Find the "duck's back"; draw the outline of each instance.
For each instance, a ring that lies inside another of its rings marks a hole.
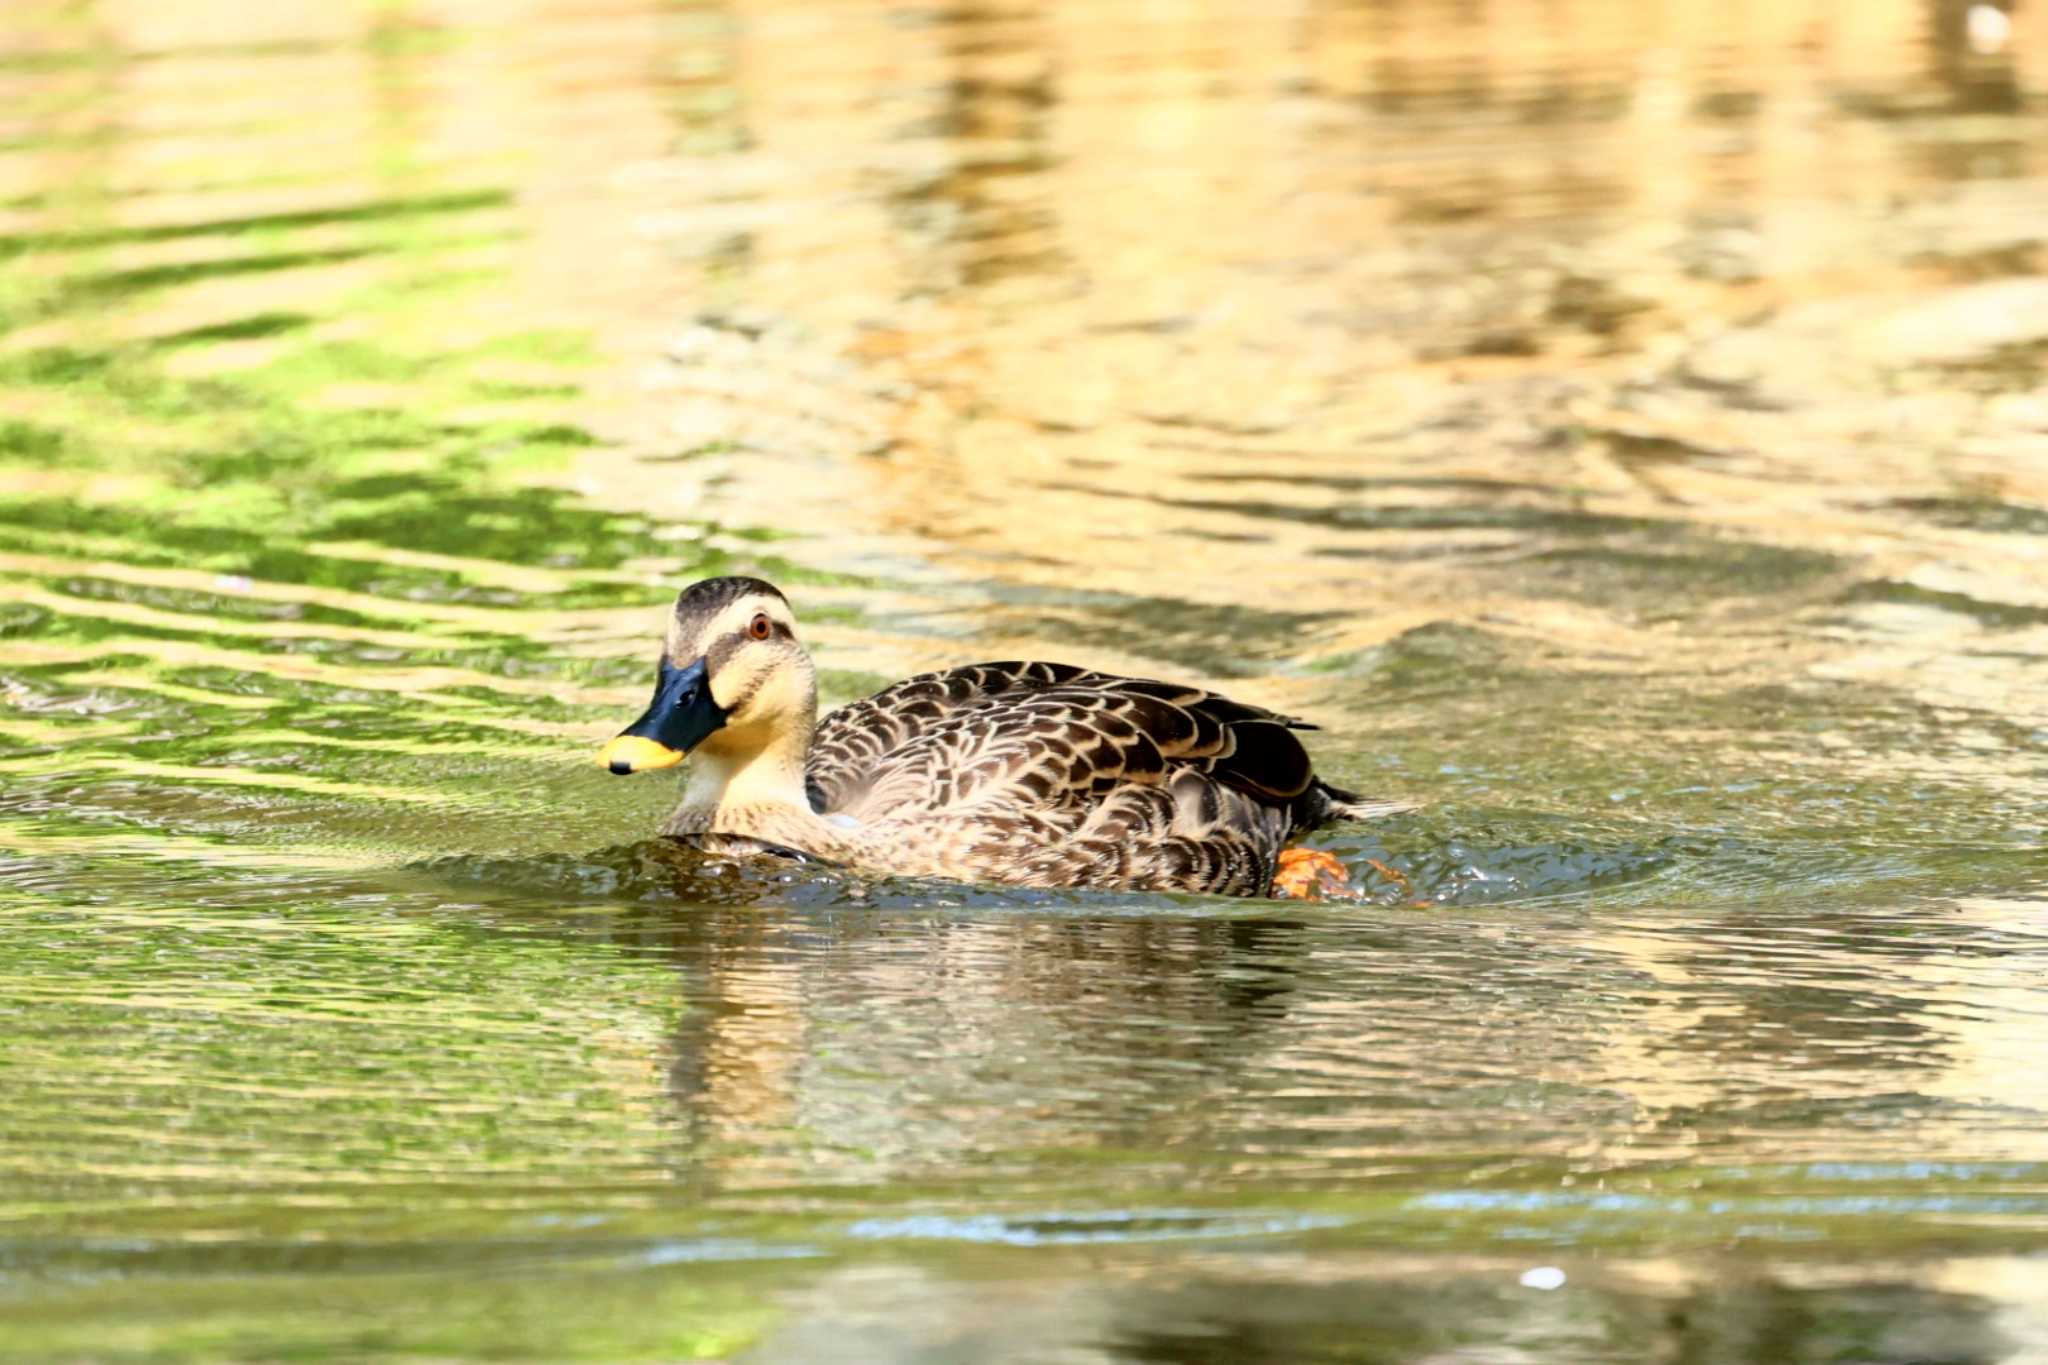
[[[1295,731],[1313,726],[1193,687],[1111,675],[1062,664],[1014,661],[976,665],[914,677],[824,717],[806,771],[812,806],[864,830],[871,854],[896,870],[1016,884],[1265,894],[1279,852],[1293,834],[1339,816],[1363,816],[1377,810],[1317,780]]]

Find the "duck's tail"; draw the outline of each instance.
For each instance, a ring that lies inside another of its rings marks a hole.
[[[1366,800],[1355,793],[1335,787],[1317,778],[1312,780],[1304,805],[1302,827],[1309,830],[1335,822],[1366,822],[1414,809],[1417,803],[1391,800],[1385,801]]]

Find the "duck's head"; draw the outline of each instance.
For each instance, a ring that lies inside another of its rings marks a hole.
[[[702,580],[679,593],[668,628],[652,702],[644,714],[601,749],[597,761],[618,775],[675,765],[695,749],[746,751],[763,748],[776,735],[813,722],[816,692],[815,669],[795,635],[795,620],[784,594],[767,582],[746,576]]]

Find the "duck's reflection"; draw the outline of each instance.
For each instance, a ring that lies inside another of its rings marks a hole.
[[[988,919],[867,911],[783,914],[714,909],[676,919],[664,930],[683,970],[685,1001],[673,1038],[668,1077],[680,1118],[706,1160],[757,1180],[799,1158],[815,1174],[880,1175],[878,1167],[929,1166],[972,1150],[1029,1154],[1095,1142],[1156,1144],[1199,1112],[1202,1094],[1271,1050],[1267,1035],[1287,1018],[1302,925],[1289,921],[1067,920],[997,915]]]
[[[2048,1093],[2027,1059],[2039,1045],[2029,994],[2048,962],[2026,906],[1994,901],[1820,910],[1739,904],[1592,908],[1574,901],[1418,909],[987,891],[920,883],[861,882],[824,867],[716,862],[659,840],[582,859],[473,869],[496,886],[588,887],[613,908],[572,922],[549,900],[542,929],[673,964],[679,1006],[664,1057],[678,1177],[730,1195],[792,1183],[991,1182],[1026,1197],[1083,1173],[1090,1191],[1358,1187],[1358,1181],[1439,1186],[1444,1168],[1510,1183],[1713,1159],[1748,1169],[1776,1162],[2022,1161],[2048,1158],[2038,1132]]]
[[[789,1295],[787,1322],[743,1357],[751,1361],[1089,1360],[1227,1365],[1575,1365],[1588,1360],[1667,1361],[1674,1365],[1748,1365],[1752,1362],[1884,1361],[1976,1365],[2012,1360],[2042,1275],[2019,1260],[1955,1263],[1955,1273],[1989,1275],[1983,1287],[1951,1286],[1946,1269],[1873,1266],[1851,1276],[1711,1258],[1576,1269],[1559,1294],[1518,1287],[1515,1265],[1432,1258],[1395,1265],[1367,1257],[1237,1257],[1227,1254],[1130,1262],[1124,1275],[1075,1274],[1070,1264],[1040,1276],[962,1282],[908,1265],[830,1272]]]
[[[1451,1362],[1485,1360],[1547,1362],[1605,1357],[1710,1365],[1833,1360],[1941,1361],[1946,1365],[1987,1365],[2008,1359],[2012,1344],[1993,1322],[1999,1305],[1983,1297],[1884,1281],[1843,1286],[1797,1286],[1736,1271],[1731,1280],[1662,1294],[1610,1283],[1557,1301],[1516,1289],[1508,1275],[1435,1278],[1425,1285],[1407,1281],[1269,1285],[1200,1281],[1170,1292],[1131,1296],[1107,1333],[1117,1359],[1207,1365],[1324,1361]]]
[[[609,944],[673,961],[682,987],[665,1068],[687,1177],[733,1193],[801,1180],[826,1184],[928,1178],[1034,1183],[1084,1160],[1140,1178],[1229,1185],[1284,1174],[1292,1185],[1423,1175],[1445,1160],[1494,1173],[1621,1168],[1719,1149],[1742,1161],[1906,1158],[1936,1142],[1954,1160],[2021,1157],[2013,1122],[1989,1123],[1982,1101],[2034,1104],[2033,1083],[2006,1068],[1993,1092],[1962,1103],[1950,1074],[1974,1076],[2024,1042],[2025,1013],[1997,1008],[1996,982],[2048,966],[2048,950],[1929,911],[1788,916],[1763,910],[1615,916],[1594,927],[1542,907],[1423,912],[1365,907],[1219,911],[1215,903],[1043,897],[1023,903],[943,887],[854,883],[826,869],[721,865],[646,844],[633,890],[646,907],[587,922]],[[674,879],[670,895],[647,895],[649,870]]]

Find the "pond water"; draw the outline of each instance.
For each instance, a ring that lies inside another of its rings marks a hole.
[[[1955,3],[1018,3],[16,0],[0,21],[0,1355],[24,1360],[426,1356],[791,1361],[2042,1362],[2048,1347],[2048,11]],[[1314,718],[1326,773],[1417,812],[1318,838],[1357,870],[1358,898],[1321,904],[990,891],[696,862],[649,839],[674,781],[608,778],[591,753],[640,707],[666,600],[713,572],[761,573],[789,591],[834,702],[923,667],[1034,654],[1204,682]]]

